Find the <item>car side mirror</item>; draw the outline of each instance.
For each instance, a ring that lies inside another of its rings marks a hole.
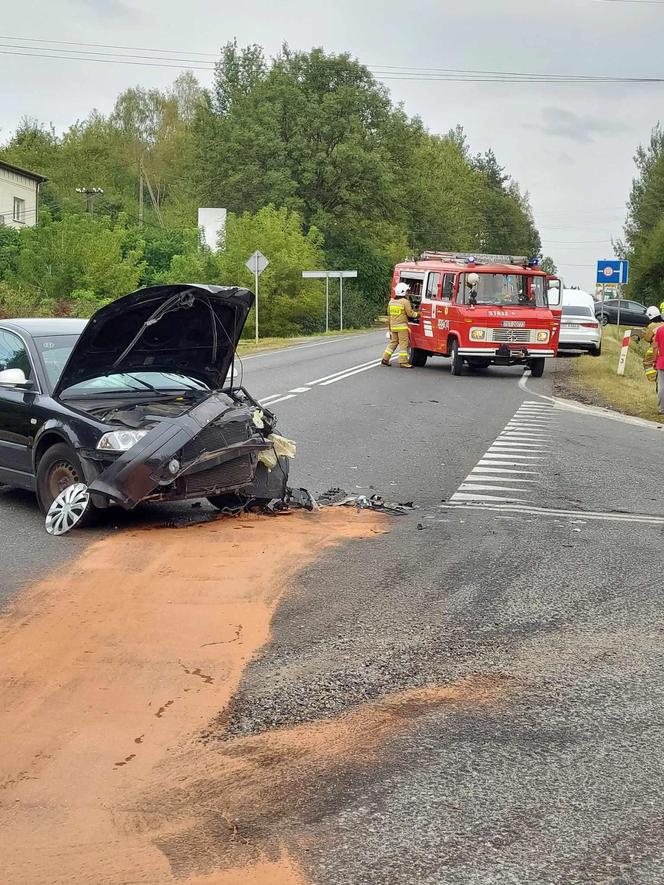
[[[26,379],[24,372],[20,369],[7,369],[0,372],[0,387],[9,388],[18,388],[28,390],[34,386],[33,382]]]

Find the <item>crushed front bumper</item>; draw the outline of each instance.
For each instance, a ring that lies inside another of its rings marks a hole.
[[[272,444],[253,422],[256,404],[251,400],[229,406],[227,397],[212,395],[180,417],[160,421],[132,448],[105,465],[89,485],[89,491],[94,497],[109,500],[129,510],[142,501],[177,500],[214,496],[226,493],[241,493],[249,497],[279,497],[285,494],[288,476],[288,458],[279,459],[278,466],[269,472],[259,461],[260,453],[272,448]],[[275,422],[270,414],[268,433]]]

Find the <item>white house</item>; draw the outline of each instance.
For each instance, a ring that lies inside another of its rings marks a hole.
[[[0,223],[17,228],[36,225],[38,215],[38,201],[40,184],[47,180],[44,176],[25,170],[0,160]]]

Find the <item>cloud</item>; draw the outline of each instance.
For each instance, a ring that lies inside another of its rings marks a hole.
[[[131,11],[127,5],[121,0],[76,0],[77,4],[96,14],[109,18],[125,18],[129,16]]]
[[[607,119],[596,117],[581,116],[571,111],[558,107],[547,107],[542,109],[543,124],[541,128],[544,133],[551,136],[567,139],[578,144],[589,144],[595,141],[597,136],[615,135],[620,132],[624,132],[627,128],[623,123],[616,121],[614,117]]]

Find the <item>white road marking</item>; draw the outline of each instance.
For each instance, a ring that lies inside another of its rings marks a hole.
[[[509,467],[534,467],[537,465],[531,464],[521,464],[516,461],[486,461],[483,459],[477,463],[477,467],[473,467],[473,472],[477,470],[496,473],[519,473],[530,474],[534,476],[540,476],[536,470],[510,470]],[[508,467],[500,466],[504,464],[509,465]]]
[[[470,501],[456,504],[454,494],[448,503],[439,505],[441,509],[457,509],[487,511],[499,513],[514,513],[526,515],[533,515],[557,518],[580,519],[587,520],[617,522],[632,522],[640,524],[650,524],[664,527],[664,516],[659,516],[644,514],[634,514],[577,510],[569,510],[532,506],[524,503],[521,507],[514,503],[482,503],[479,498],[474,499],[476,503]]]
[[[290,393],[299,394],[306,392],[307,392],[311,389],[308,387],[297,387],[299,388],[294,388],[290,390]]]
[[[539,397],[541,401],[546,401],[550,404],[548,408],[569,411],[619,422],[651,430],[660,431],[664,430],[664,422],[660,423],[653,422],[633,416],[628,416],[608,409],[580,404],[573,401],[557,397],[551,397],[536,393],[528,388],[527,383],[531,373],[527,371],[519,380],[519,387],[526,393]]]
[[[541,485],[542,483],[538,480],[523,478],[518,475],[510,475],[506,476],[498,475],[492,472],[488,473],[478,474],[473,470],[466,479],[464,485],[469,484],[476,484],[481,482],[492,483],[501,483],[506,482],[536,484]]]
[[[460,505],[469,506],[473,503],[492,504],[498,505],[506,503],[530,505],[527,497],[516,498],[511,495],[528,496],[543,486],[544,473],[547,463],[553,454],[553,445],[549,443],[553,426],[552,420],[555,416],[549,411],[544,417],[538,404],[533,412],[531,403],[523,403],[449,500]]]
[[[512,487],[507,487],[507,488],[496,485],[488,484],[480,484],[464,482],[459,487],[459,491],[462,492],[474,491],[503,492],[517,492],[523,494],[526,490],[522,488]]]
[[[273,395],[267,396],[259,399],[258,402],[263,405],[267,405],[270,402],[281,396],[281,394],[275,394]]]
[[[537,485],[543,485],[538,479],[530,479],[522,478],[522,470],[492,470],[485,467],[476,467],[473,471],[472,469],[466,478],[466,482],[533,482]],[[503,475],[507,472],[507,476]]]
[[[501,450],[503,451],[528,452],[546,452],[551,451],[551,446],[536,445],[535,443],[513,442],[495,442],[489,449],[490,452]]]
[[[268,349],[262,352],[248,355],[241,358],[243,362],[262,357],[275,355],[286,354],[297,350],[310,348],[354,339],[359,340],[365,335],[376,334],[372,331],[367,333],[361,333],[357,335],[338,337],[333,336],[329,338],[311,343],[289,346],[282,348]]]
[[[460,492],[455,492],[450,499],[451,502],[459,501],[480,502],[491,502],[495,503],[502,502],[510,502],[527,504],[527,501],[523,499],[512,498],[500,496],[483,495],[475,494],[468,494]]]
[[[483,455],[482,460],[478,463],[482,463],[486,460],[488,462],[496,460],[503,460],[507,458],[514,459],[520,462],[526,461],[545,461],[548,459],[544,456],[536,455],[530,455],[522,454],[516,451],[508,449],[508,450],[493,452],[489,451]]]
[[[371,367],[379,362],[374,359],[372,360],[352,367],[348,367],[337,372],[324,376],[323,377],[310,382],[305,382],[309,387],[326,382],[330,379],[338,377],[357,369],[360,369],[366,367]]]
[[[330,379],[321,383],[321,386],[327,386],[355,375],[369,370],[375,368],[380,365],[380,359],[371,364],[354,370],[347,373]]]
[[[294,394],[289,394],[273,400],[267,405],[272,406],[278,403],[295,398],[297,396]]]
[[[526,462],[519,460],[506,460],[499,456],[498,458],[489,458],[491,459],[483,458],[478,463],[478,467],[487,467],[492,468],[496,466],[505,467],[539,467],[540,465]],[[546,459],[538,459],[542,461]]]

